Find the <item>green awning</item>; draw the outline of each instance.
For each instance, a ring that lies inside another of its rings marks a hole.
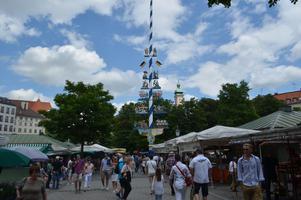
[[[40,143],[33,143],[29,144],[27,143],[23,144],[19,143],[17,144],[8,144],[4,147],[12,148],[10,147],[27,147],[35,149],[40,151],[46,154],[53,151],[52,146],[51,148],[51,144],[47,144],[43,143],[39,144]]]

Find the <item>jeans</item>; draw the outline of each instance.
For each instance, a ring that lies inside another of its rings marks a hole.
[[[54,189],[58,189],[59,187],[60,173],[58,172],[54,172],[52,178],[52,188]]]
[[[91,185],[92,177],[92,173],[87,173],[89,174],[85,174],[85,177],[84,188],[90,187]]]
[[[155,200],[162,200],[163,198],[162,199],[163,195],[155,195]]]
[[[185,196],[186,188],[185,187],[182,189],[173,188],[175,189],[175,194],[176,200],[185,200]]]

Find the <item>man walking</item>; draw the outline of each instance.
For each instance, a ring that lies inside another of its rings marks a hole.
[[[74,172],[73,176],[75,185],[75,192],[78,193],[76,192],[80,193],[81,189],[81,185],[82,179],[84,168],[85,163],[84,162],[81,158],[80,155],[77,155],[77,158],[74,164]]]
[[[212,165],[209,159],[203,155],[203,151],[202,151],[201,147],[197,147],[196,154],[197,152],[197,156],[192,159],[189,165],[190,170],[193,177],[193,185],[194,191],[193,189],[194,200],[200,200],[200,196],[199,193],[200,189],[202,190],[202,194],[203,200],[207,200],[208,192],[209,175],[211,172]]]
[[[110,190],[109,189],[109,180],[111,176],[112,172],[112,163],[111,159],[107,153],[103,159],[102,158],[100,169],[102,170],[100,171],[101,175],[102,189]]]
[[[237,171],[238,173],[238,181],[242,182],[242,186],[243,196],[244,200],[262,200],[263,198],[260,185],[260,182],[264,180],[261,163],[260,164],[260,159],[256,156],[252,154],[253,148],[254,147],[250,144],[244,144],[243,147],[243,155],[238,161]]]

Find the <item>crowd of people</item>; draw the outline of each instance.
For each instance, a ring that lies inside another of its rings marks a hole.
[[[80,155],[65,161],[58,156],[50,160],[47,164],[42,166],[35,164],[30,167],[29,174],[17,187],[17,197],[24,199],[47,199],[46,188],[55,190],[60,189],[60,180],[66,180],[67,184],[74,184],[75,193],[86,192],[91,188],[92,177],[94,172],[100,172],[101,190],[109,190],[111,186],[113,191],[119,199],[127,199],[132,190],[131,181],[135,172],[144,174],[148,177],[149,187],[149,193],[157,200],[164,199],[164,184],[168,184],[170,188],[170,194],[174,196],[176,200],[185,200],[186,190],[190,187],[191,199],[198,200],[200,199],[207,200],[208,193],[208,185],[210,181],[212,165],[210,161],[203,153],[201,148],[197,147],[195,152],[189,158],[185,157],[182,159],[180,155],[171,152],[164,158],[158,155],[143,155],[139,154],[131,155],[118,153],[110,155],[106,154],[99,162],[89,157],[82,159]],[[234,156],[229,165],[229,171],[232,178],[231,190],[235,192],[237,191],[238,182],[240,182],[244,200],[262,200],[261,182],[265,180],[260,159],[256,156],[252,154],[252,145],[246,143],[243,147],[243,156],[238,159]],[[34,194],[39,198],[32,198]],[[84,182],[82,189],[82,181]]]

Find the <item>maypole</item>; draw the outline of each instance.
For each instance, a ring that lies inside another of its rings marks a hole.
[[[157,105],[156,107],[154,104],[154,100],[161,98],[162,94],[161,88],[158,81],[159,77],[158,71],[155,71],[153,64],[155,63],[158,67],[162,65],[160,61],[157,60],[157,54],[156,48],[153,48],[153,4],[153,0],[150,0],[150,13],[149,17],[150,21],[149,28],[149,47],[144,50],[144,61],[139,65],[143,68],[146,63],[146,59],[148,59],[148,71],[144,71],[143,78],[143,84],[139,93],[140,97],[139,101],[136,108],[136,113],[142,115],[148,115],[148,125],[145,120],[138,122],[137,127],[138,130],[141,135],[147,136],[148,141],[149,145],[150,150],[155,140],[155,136],[163,133],[163,129],[167,126],[166,120],[154,120],[154,114],[164,114],[164,107]],[[156,61],[153,63],[154,58]]]

